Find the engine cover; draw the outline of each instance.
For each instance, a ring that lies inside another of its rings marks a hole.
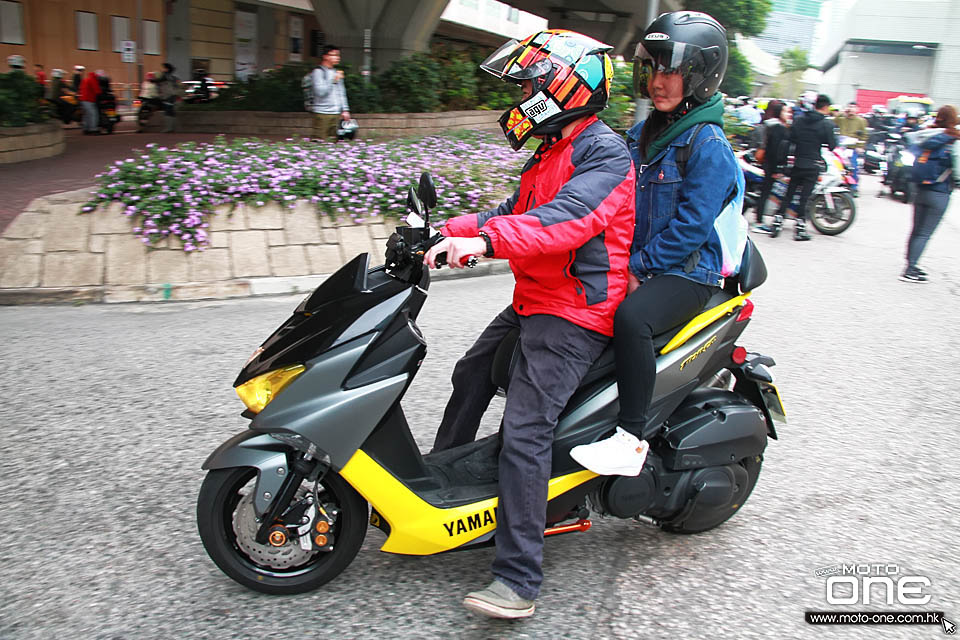
[[[609,479],[600,490],[600,496],[605,511],[610,514],[622,518],[629,518],[644,512],[653,507],[659,498],[659,493],[652,469],[647,465],[640,474],[634,477],[620,476]]]
[[[662,438],[666,445],[659,451],[664,463],[671,470],[684,470],[728,465],[744,458],[762,454],[766,446],[768,430],[762,412],[755,406],[736,394],[728,391],[712,389],[694,391],[663,425]]]

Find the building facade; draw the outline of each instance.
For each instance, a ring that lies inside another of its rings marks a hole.
[[[857,101],[861,111],[867,110],[874,104],[883,104],[887,98],[903,94],[929,96],[936,105],[960,103],[960,41],[957,37],[960,27],[960,0],[833,0],[822,44],[812,59],[824,72],[821,89],[837,103]]]
[[[48,77],[53,68],[60,68],[72,74],[74,65],[84,65],[88,71],[102,70],[116,82],[136,81],[138,63],[150,70],[159,68],[165,58],[165,9],[163,0],[142,0],[138,3],[130,0],[0,0],[0,60],[4,65],[8,55],[19,54],[27,60],[27,73],[32,73],[36,63],[43,64]],[[121,57],[122,41],[136,41],[138,50],[136,63],[123,63]],[[141,15],[135,13],[139,4]]]
[[[820,19],[820,13],[823,0],[774,0],[772,9],[767,19],[767,25],[763,33],[752,39],[762,50],[779,57],[784,51],[795,48],[810,51],[813,44],[815,32]]]

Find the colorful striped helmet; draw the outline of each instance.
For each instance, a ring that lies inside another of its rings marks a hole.
[[[483,70],[508,82],[519,83],[524,80],[532,80],[532,95],[503,113],[499,122],[509,143],[514,150],[519,150],[532,135],[547,135],[559,133],[563,126],[583,116],[598,112],[606,107],[614,71],[607,53],[612,47],[575,32],[559,29],[551,29],[535,33],[520,42],[512,40],[503,45],[480,65]]]

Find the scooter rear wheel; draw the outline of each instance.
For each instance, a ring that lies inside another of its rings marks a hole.
[[[854,221],[856,214],[856,204],[852,196],[847,192],[832,193],[834,209],[828,208],[825,196],[821,194],[811,197],[808,205],[807,216],[813,225],[822,235],[836,235],[846,230]]]
[[[682,521],[674,523],[662,523],[661,528],[667,532],[682,534],[691,534],[703,532],[715,528],[730,518],[741,508],[748,498],[756,484],[762,465],[762,457],[758,455],[740,459],[735,468],[738,482],[734,489],[733,497],[728,507],[722,510],[710,509],[706,513],[700,514],[696,508],[685,516]]]
[[[252,508],[243,509],[242,502],[248,492],[252,491],[257,471],[250,467],[210,470],[202,485],[197,504],[197,525],[204,547],[217,566],[233,580],[253,590],[274,595],[286,595],[307,592],[319,587],[341,573],[357,554],[367,533],[368,513],[366,501],[339,475],[330,472],[321,480],[320,499],[325,505],[334,504],[339,511],[330,530],[336,533],[332,551],[314,551],[303,556],[302,561],[287,567],[270,566],[264,559],[268,554],[285,553],[304,554],[294,542],[288,541],[289,549],[271,547],[246,540],[242,544],[238,541],[237,518],[254,519]],[[250,549],[251,544],[256,547],[253,555],[241,547]],[[253,521],[248,523],[248,531],[259,524]]]

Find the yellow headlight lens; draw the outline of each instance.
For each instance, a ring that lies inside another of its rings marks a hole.
[[[263,374],[244,383],[236,388],[237,394],[249,410],[258,414],[278,394],[305,370],[305,365],[292,365]]]

